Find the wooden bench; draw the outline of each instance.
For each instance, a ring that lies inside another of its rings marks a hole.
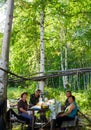
[[[69,130],[70,128],[74,128],[74,130],[78,130],[78,115],[76,115],[74,120],[68,121],[64,121],[61,126],[61,128],[66,128],[66,130]]]
[[[74,130],[78,130],[78,124],[79,118],[78,120],[78,115],[76,115],[74,120],[68,121],[64,121],[62,124],[60,129],[63,128],[67,129],[65,130],[70,130],[70,128],[74,128]],[[54,125],[55,120],[53,118],[50,123],[50,130],[54,130],[54,127],[55,123]]]

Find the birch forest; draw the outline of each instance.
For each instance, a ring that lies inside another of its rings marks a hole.
[[[0,0],[0,130],[6,130],[7,123],[6,121],[7,103],[7,99],[14,98],[18,98],[21,92],[25,90],[30,94],[35,91],[35,88],[40,88],[44,95],[44,91],[46,88],[50,95],[48,98],[53,98],[59,100],[60,102],[64,101],[65,90],[71,90],[77,98],[77,102],[81,108],[84,113],[85,110],[86,115],[91,118],[91,0]],[[90,121],[90,129],[91,127],[91,120]]]

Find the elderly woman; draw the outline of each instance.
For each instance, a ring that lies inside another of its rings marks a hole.
[[[68,99],[68,101],[70,105],[65,109],[64,113],[59,113],[57,117],[56,118],[56,123],[58,127],[60,127],[63,121],[67,121],[72,120],[74,119],[77,113],[78,108],[77,107],[75,100],[75,97],[71,95]]]

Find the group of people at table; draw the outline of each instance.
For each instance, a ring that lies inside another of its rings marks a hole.
[[[38,104],[40,100],[41,90],[37,89],[34,94],[30,95],[30,99],[29,104],[28,106],[27,100],[27,96],[28,96],[27,92],[23,92],[21,95],[20,101],[19,99],[17,106],[19,115],[18,113],[18,115],[12,111],[12,109],[9,110],[7,115],[9,115],[10,110],[11,112],[11,113],[15,115],[17,118],[21,117],[25,119],[26,119],[28,124],[31,125],[32,119],[33,119],[33,115],[30,113],[29,112],[29,107],[32,108]],[[66,95],[67,99],[66,98],[65,105],[60,107],[62,108],[60,109],[61,111],[57,113],[55,120],[55,125],[56,123],[55,128],[56,126],[60,128],[61,125],[63,121],[67,121],[72,120],[74,119],[77,113],[78,108],[76,103],[75,98],[71,93],[71,91],[66,91]],[[43,115],[45,119],[47,118],[44,116],[45,114],[44,112],[44,115]]]

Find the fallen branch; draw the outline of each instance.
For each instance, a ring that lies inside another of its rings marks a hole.
[[[15,81],[18,81],[19,80],[20,83],[21,80],[21,82],[26,80],[35,81],[42,81],[47,79],[50,78],[62,76],[76,75],[81,74],[87,73],[91,73],[91,68],[85,68],[71,69],[65,71],[64,69],[64,71],[60,70],[48,71],[46,73],[40,72],[34,74],[35,75],[41,75],[39,74],[43,73],[43,76],[33,76],[33,74],[31,75],[29,76],[32,76],[28,78],[23,76],[20,76],[16,74],[4,69],[0,67],[0,71],[1,70],[9,74],[18,78],[19,79],[17,80]],[[15,79],[13,78],[10,80],[12,81]]]
[[[86,119],[87,119],[88,122],[91,123],[91,119],[90,119],[84,114],[79,110],[79,113]]]

